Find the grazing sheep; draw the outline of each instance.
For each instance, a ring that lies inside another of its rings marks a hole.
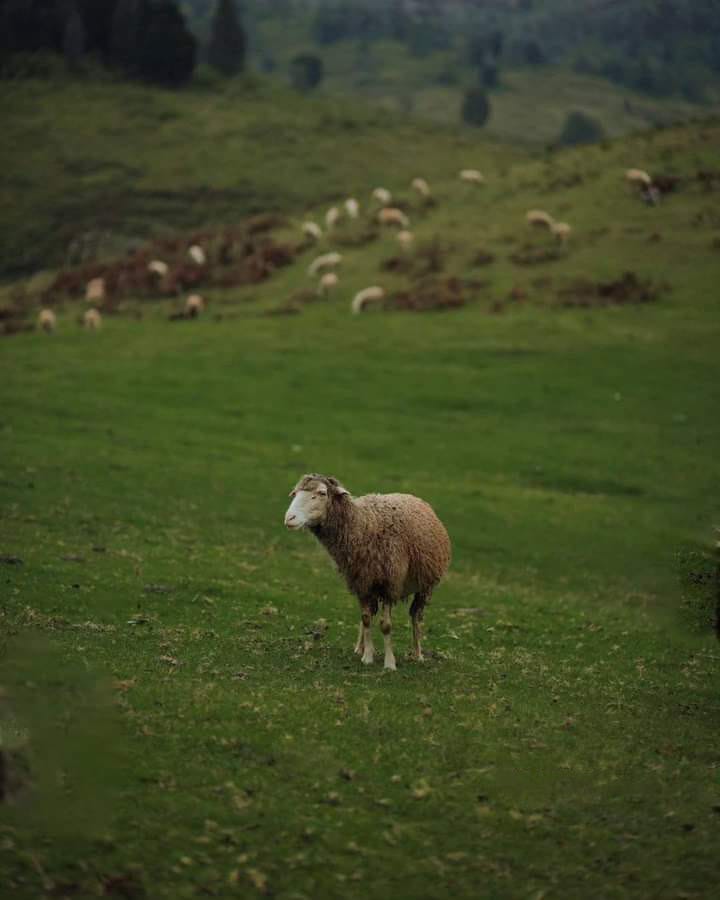
[[[327,296],[330,292],[333,289],[339,284],[339,278],[335,272],[327,272],[322,275],[318,285],[317,292],[319,296]]]
[[[47,333],[55,332],[57,325],[57,318],[54,312],[49,309],[45,308],[40,311],[37,320],[37,325],[39,329]]]
[[[328,231],[335,227],[340,217],[340,211],[338,207],[335,206],[330,208],[327,212],[325,216],[325,224]]]
[[[464,169],[459,172],[460,180],[467,183],[482,184],[485,182],[485,178],[479,170],[473,169]]]
[[[382,187],[376,187],[372,193],[372,197],[382,205],[387,207],[392,201],[392,196],[390,191]]]
[[[632,168],[627,170],[625,173],[625,179],[632,184],[648,187],[652,184],[652,178],[646,171]]]
[[[367,303],[382,300],[385,296],[385,292],[383,288],[378,286],[372,286],[361,290],[355,296],[351,305],[351,310],[353,314],[360,314]]]
[[[307,272],[310,277],[317,275],[322,269],[335,267],[341,263],[342,259],[342,255],[337,252],[331,252],[317,257],[310,265]]]
[[[359,215],[359,205],[358,201],[354,198],[348,198],[345,202],[345,208],[349,218],[353,219],[357,219]]]
[[[414,241],[414,237],[413,233],[404,229],[397,233],[396,237],[402,249],[406,251],[412,247]]]
[[[650,184],[641,188],[640,195],[643,200],[647,205],[656,206],[660,203],[661,193],[655,184]]]
[[[410,224],[408,217],[399,209],[394,207],[386,207],[379,211],[377,218],[380,224],[389,225],[400,225],[403,229],[407,229]]]
[[[168,274],[169,268],[168,264],[160,260],[153,260],[147,265],[148,271],[161,277],[164,277]]]
[[[87,302],[101,303],[104,301],[106,293],[105,288],[105,279],[101,277],[97,277],[90,280],[86,286],[85,298]]]
[[[192,294],[187,297],[185,304],[185,315],[189,318],[197,318],[201,312],[203,312],[205,308],[205,301],[203,297],[197,294]]]
[[[420,194],[423,198],[427,199],[432,195],[427,181],[423,178],[413,178],[411,183],[411,187]]]
[[[192,261],[198,265],[203,266],[207,262],[206,254],[202,247],[196,244],[189,247],[187,252]]]
[[[83,316],[83,325],[86,330],[96,331],[102,327],[102,318],[100,312],[94,308],[86,310]]]
[[[548,213],[542,210],[529,210],[526,215],[526,223],[535,227],[543,227],[550,231],[551,231],[555,220]]]
[[[553,222],[551,226],[551,232],[557,239],[559,243],[564,244],[566,243],[572,231],[571,225],[563,222]]]
[[[355,651],[366,665],[373,663],[374,649],[371,632],[372,619],[382,604],[381,630],[384,640],[384,669],[396,670],[396,663],[391,640],[391,611],[394,604],[414,595],[409,611],[413,630],[413,656],[422,661],[421,630],[424,608],[447,569],[451,558],[451,545],[447,531],[430,506],[418,497],[407,494],[371,494],[355,498],[334,478],[311,473],[302,477],[290,494],[292,501],[285,515],[284,525],[290,530],[309,529],[328,551],[351,592],[359,599],[361,620]]]
[[[316,240],[320,239],[322,235],[322,230],[314,221],[306,221],[302,223],[302,230],[305,235]]]

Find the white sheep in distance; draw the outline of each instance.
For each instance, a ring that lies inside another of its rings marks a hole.
[[[318,257],[309,265],[307,272],[308,276],[312,277],[317,275],[322,270],[328,268],[332,268],[340,264],[342,260],[342,255],[337,252],[329,252]]]
[[[564,244],[566,243],[572,231],[571,227],[568,223],[562,222],[552,222],[551,229],[551,233],[555,236],[559,243]]]
[[[164,277],[168,274],[169,268],[168,264],[161,260],[152,260],[147,267],[149,272],[157,275],[161,277]]]
[[[359,204],[356,199],[351,197],[345,201],[345,207],[348,217],[352,219],[357,219],[359,215]]]
[[[464,169],[459,172],[459,177],[461,181],[468,183],[481,184],[485,184],[485,178],[479,170],[475,169]]]
[[[57,325],[57,318],[54,312],[50,309],[45,308],[40,311],[37,320],[37,327],[41,330],[47,333],[55,332]]]
[[[428,199],[431,195],[431,191],[427,181],[423,178],[417,177],[412,180],[411,185],[412,189],[419,193],[423,198]]]
[[[382,187],[377,187],[372,192],[372,197],[379,203],[384,206],[388,206],[392,201],[392,195],[390,191]]]
[[[99,311],[94,308],[86,310],[83,316],[83,326],[86,330],[95,331],[99,330],[102,326],[102,317]]]
[[[85,298],[86,302],[98,303],[98,304],[103,302],[106,295],[104,278],[100,277],[97,277],[90,280],[86,285]]]
[[[284,519],[285,526],[292,531],[307,528],[323,544],[360,605],[361,619],[355,651],[366,665],[373,663],[374,651],[371,630],[373,617],[382,605],[381,629],[384,640],[384,668],[393,671],[396,665],[391,638],[391,611],[395,604],[413,595],[409,612],[413,631],[413,656],[422,661],[421,632],[424,609],[436,587],[447,570],[451,559],[451,545],[447,531],[429,504],[414,495],[396,493],[367,495],[355,498],[334,478],[318,474],[302,476],[289,495],[292,499]]]
[[[625,171],[625,179],[632,184],[644,187],[649,187],[652,183],[652,178],[646,171],[634,168],[632,168]]]
[[[360,314],[364,308],[368,303],[383,300],[385,296],[385,290],[379,286],[372,286],[361,290],[355,296],[351,305],[351,310],[353,314]]]
[[[332,206],[327,212],[325,216],[325,220],[326,230],[330,231],[334,228],[340,218],[341,213],[337,206]]]
[[[306,236],[318,241],[322,235],[322,231],[319,225],[312,221],[306,221],[302,223],[302,231]]]
[[[551,231],[554,223],[554,219],[548,213],[543,210],[531,210],[526,213],[526,221],[528,225],[535,227],[541,227]]]
[[[397,233],[396,238],[402,249],[408,251],[412,246],[414,242],[414,236],[412,232],[404,229]]]
[[[387,207],[380,210],[377,217],[380,224],[385,225],[398,225],[405,229],[409,228],[410,222],[408,218],[400,209],[393,207]]]
[[[338,285],[339,281],[338,275],[334,272],[325,272],[320,279],[317,290],[317,294],[322,297],[326,296]]]
[[[187,252],[192,261],[200,266],[204,266],[207,260],[206,254],[202,247],[196,244],[189,247]]]
[[[184,310],[187,317],[192,318],[197,318],[201,312],[203,312],[205,308],[205,299],[200,295],[196,294],[192,294],[187,297]]]

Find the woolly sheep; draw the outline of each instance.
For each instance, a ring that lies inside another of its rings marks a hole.
[[[322,231],[319,225],[312,221],[305,221],[302,225],[302,230],[305,235],[319,241],[322,235]]]
[[[558,242],[563,244],[567,242],[572,230],[571,226],[567,223],[561,222],[553,222],[551,226],[551,233],[557,238]]]
[[[86,330],[99,330],[102,325],[102,318],[100,312],[94,308],[86,310],[83,316],[83,325]]]
[[[389,205],[392,201],[392,196],[390,191],[382,187],[376,187],[372,193],[372,197],[382,205],[385,206]]]
[[[337,252],[329,252],[318,257],[312,262],[308,268],[308,276],[316,276],[322,269],[329,268],[339,265],[342,260],[342,255]]]
[[[57,318],[54,312],[49,309],[45,308],[40,311],[37,320],[37,325],[39,329],[47,333],[50,333],[56,330],[57,324]]]
[[[101,277],[96,277],[89,281],[86,286],[85,298],[87,302],[101,303],[105,298],[105,280]]]
[[[555,220],[546,212],[542,210],[529,210],[526,215],[526,220],[527,224],[537,227],[543,227],[551,231]]]
[[[384,299],[385,295],[384,288],[377,286],[371,286],[359,291],[355,296],[351,305],[351,310],[353,314],[360,314],[367,303]]]
[[[408,217],[399,209],[394,207],[386,207],[379,211],[377,219],[381,224],[390,225],[400,225],[403,229],[407,229],[410,224]]]
[[[468,183],[483,184],[485,181],[484,177],[480,171],[475,169],[464,169],[459,172],[460,180]]]
[[[188,254],[192,261],[199,265],[205,265],[206,261],[206,254],[202,247],[196,244],[193,244],[188,249]]]
[[[652,178],[646,171],[634,168],[626,170],[625,175],[625,179],[629,182],[633,184],[649,187],[652,183]]]
[[[413,178],[410,186],[424,198],[430,198],[431,192],[428,183],[424,178]]]
[[[319,296],[325,296],[339,284],[339,278],[335,272],[326,272],[321,277],[318,285],[317,292]]]
[[[161,260],[152,260],[148,265],[148,271],[161,277],[167,276],[169,269],[168,264]]]
[[[397,240],[401,246],[403,250],[409,250],[412,245],[414,241],[414,237],[413,233],[407,230],[403,229],[397,233]]]
[[[203,297],[197,294],[192,294],[187,297],[185,304],[185,314],[187,317],[194,318],[198,317],[200,313],[204,311],[205,307],[205,301]]]
[[[330,208],[327,212],[325,216],[325,224],[328,231],[332,229],[337,223],[340,217],[340,211],[338,207],[335,206]]]
[[[349,218],[353,219],[357,219],[359,215],[359,205],[358,201],[354,198],[348,198],[345,202],[345,208]]]
[[[414,595],[409,611],[413,632],[413,656],[422,661],[421,632],[424,609],[437,585],[447,570],[451,559],[451,545],[447,530],[428,503],[410,494],[371,494],[355,498],[334,478],[318,474],[302,476],[290,494],[291,501],[283,522],[289,530],[309,529],[324,546],[360,604],[361,620],[355,650],[365,664],[371,664],[375,658],[371,631],[372,619],[382,604],[381,630],[384,640],[384,669],[396,670],[396,663],[391,640],[391,613],[393,605]]]

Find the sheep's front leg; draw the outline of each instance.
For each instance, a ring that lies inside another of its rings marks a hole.
[[[362,608],[362,642],[363,646],[362,663],[368,665],[373,663],[374,657],[374,649],[371,632],[371,628],[373,612],[372,607],[368,604],[363,603]]]
[[[354,654],[362,656],[364,651],[363,628],[362,618],[359,624],[358,636],[354,650]]]
[[[383,603],[383,616],[381,624],[381,630],[383,634],[385,655],[384,660],[384,669],[393,671],[396,671],[396,662],[392,646],[391,635],[392,626],[391,617],[392,606],[388,603]]]

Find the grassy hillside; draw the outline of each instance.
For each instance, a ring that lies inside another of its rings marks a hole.
[[[132,183],[132,204],[157,182],[179,202],[198,171],[221,194],[241,176],[258,202],[285,187],[291,218],[320,213],[350,187],[364,202],[377,182],[393,190],[411,217],[417,249],[401,258],[392,235],[347,222],[316,248],[297,248],[298,224],[277,227],[272,240],[294,246],[295,260],[254,285],[201,284],[209,309],[198,321],[167,321],[183,297],[122,296],[99,334],[81,332],[75,321],[82,302],[56,294],[57,334],[21,334],[0,343],[2,406],[0,474],[0,749],[4,766],[0,807],[0,881],[18,898],[49,896],[355,898],[477,897],[478,885],[491,897],[705,898],[715,882],[720,782],[717,642],[680,619],[684,599],[710,613],[720,463],[717,279],[720,268],[716,121],[533,160],[453,133],[382,131],[375,121],[315,138],[324,156],[266,143],[280,181],[273,184],[261,150],[239,167],[215,106],[181,152],[200,112],[180,96],[149,93],[148,109],[176,111],[124,154],[144,172]],[[403,608],[394,615],[398,673],[361,665],[352,654],[358,611],[311,535],[286,533],[281,523],[290,487],[307,470],[336,474],[353,493],[404,489],[427,498],[447,524],[454,545],[454,565],[427,612],[427,664],[400,658],[410,641]],[[353,292],[374,282],[387,287],[389,305],[452,295],[460,308],[419,314],[391,308],[349,315]],[[314,300],[306,268],[316,253],[333,248],[343,252],[339,289],[325,301]],[[658,207],[646,207],[622,179],[630,165],[678,180]],[[574,227],[566,248],[524,225],[526,210],[542,207]],[[0,294],[0,311],[18,303],[32,317],[50,274]],[[418,172],[430,178],[438,203],[423,208],[406,186]],[[457,182],[455,169],[479,161],[487,180],[479,189]],[[53,169],[97,204],[107,186]],[[94,159],[118,160],[121,151],[100,127]],[[51,182],[28,168],[35,208]],[[185,161],[166,171],[154,162],[160,145]],[[192,224],[219,216],[216,206],[197,200]],[[273,112],[257,100],[255,121],[277,129]],[[131,207],[139,225],[156,219],[141,205]],[[59,119],[70,116],[64,92],[57,92]],[[315,185],[322,202],[310,205],[306,186]]]

